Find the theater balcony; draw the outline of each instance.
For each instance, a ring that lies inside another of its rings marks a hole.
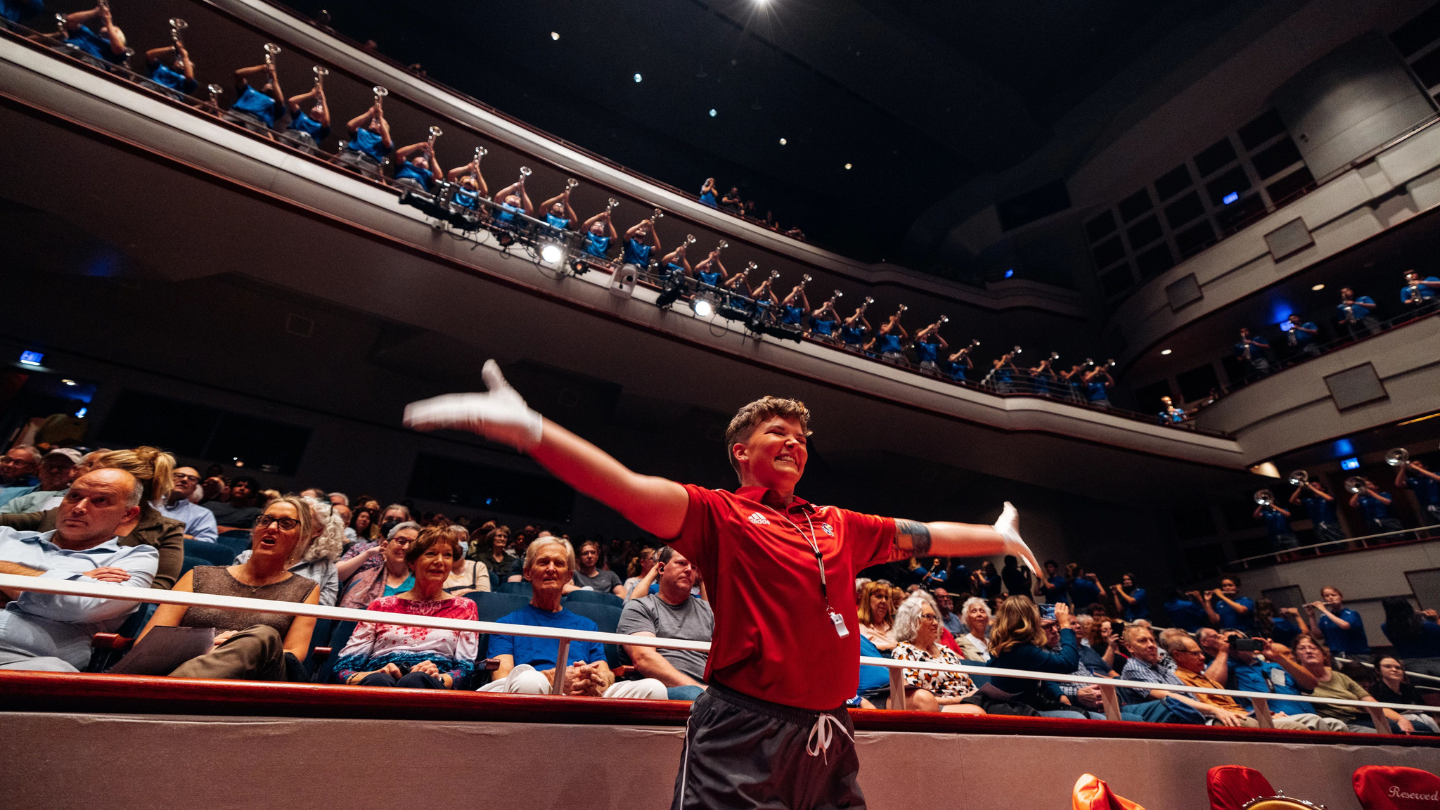
[[[228,299],[221,280],[243,279],[279,298],[314,302],[385,324],[385,345],[332,346],[327,360],[382,360],[424,381],[400,390],[353,392],[346,405],[373,423],[397,424],[402,404],[421,395],[479,383],[474,372],[486,357],[531,363],[593,378],[601,368],[607,381],[638,397],[684,397],[692,407],[724,412],[754,392],[787,392],[825,411],[839,450],[895,452],[1063,489],[1131,499],[1162,497],[1173,487],[1143,473],[1151,463],[1200,485],[1243,483],[1246,452],[1234,439],[1201,430],[1169,430],[1146,418],[1025,396],[1001,397],[817,343],[758,338],[737,322],[696,318],[685,303],[657,309],[658,290],[643,284],[617,287],[605,271],[576,275],[524,245],[505,246],[487,231],[460,232],[397,200],[398,190],[234,125],[194,103],[178,101],[19,36],[6,33],[0,41],[0,144],[12,161],[0,184],[19,233],[6,277],[34,303],[11,317],[5,334],[14,343],[39,342],[90,362],[194,376],[207,365],[203,355],[161,360],[130,337],[99,328],[119,292],[83,292],[99,282],[173,301],[170,323],[218,335],[231,320],[203,314]],[[188,15],[197,59],[227,69],[256,62],[266,40],[281,44],[281,71],[308,77],[311,63],[329,65],[328,94],[338,119],[371,103],[373,84],[390,88],[385,108],[400,144],[439,124],[441,164],[460,165],[483,143],[492,188],[532,166],[531,188],[560,190],[569,176],[580,180],[574,207],[584,215],[617,198],[617,227],[663,208],[659,230],[667,246],[695,234],[698,251],[727,240],[725,260],[733,270],[754,262],[788,286],[808,274],[815,304],[830,289],[843,289],[846,302],[875,297],[872,314],[908,304],[907,323],[921,324],[949,314],[952,344],[969,335],[1002,334],[1006,314],[1022,311],[1035,342],[1083,350],[1085,316],[1072,293],[1038,284],[1012,281],[989,289],[967,287],[889,267],[865,267],[711,210],[682,194],[537,132],[257,0],[174,1],[135,10],[131,29],[160,38],[166,15]],[[60,325],[44,313],[58,295],[69,302],[76,320]],[[235,296],[237,328],[262,322],[273,313],[244,310]]]

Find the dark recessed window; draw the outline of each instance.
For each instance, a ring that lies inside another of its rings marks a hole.
[[[1440,49],[1430,53],[1414,62],[1411,66],[1422,85],[1428,88],[1440,83]]]
[[[1101,214],[1087,222],[1085,226],[1088,239],[1092,245],[1117,230],[1117,224],[1112,212],[1107,209]]]
[[[1252,163],[1261,179],[1268,178],[1301,161],[1302,157],[1298,149],[1290,138],[1286,137],[1256,154],[1252,158]]]
[[[408,490],[408,496],[464,507],[489,510],[559,522],[568,522],[574,507],[575,491],[547,475],[529,474],[420,453],[416,460]]]
[[[1100,276],[1102,290],[1106,298],[1112,298],[1129,289],[1134,284],[1134,280],[1128,263],[1105,273]]]
[[[1092,252],[1098,268],[1105,268],[1125,257],[1124,248],[1118,236],[1116,236],[1105,242],[1092,248]]]
[[[1194,402],[1204,399],[1214,390],[1218,389],[1220,384],[1217,374],[1212,364],[1207,364],[1176,375],[1176,381],[1179,387],[1182,399],[1186,402]]]
[[[1177,230],[1182,226],[1204,214],[1204,207],[1197,192],[1191,192],[1165,207],[1165,215],[1171,230]]]
[[[1191,539],[1212,536],[1218,533],[1209,505],[1198,505],[1186,507],[1174,507],[1169,510],[1176,534],[1181,539]]]
[[[1181,164],[1155,181],[1155,189],[1161,201],[1166,200],[1191,186],[1193,181],[1187,165]]]
[[[1212,206],[1218,208],[1231,205],[1237,202],[1240,196],[1251,188],[1251,183],[1243,167],[1237,165],[1206,183],[1206,187]]]
[[[1236,159],[1237,155],[1228,138],[1223,138],[1194,157],[1194,161],[1202,177],[1206,177],[1221,169]]]
[[[1142,189],[1119,202],[1117,207],[1123,221],[1130,222],[1152,209],[1153,205],[1147,189]]]
[[[1267,141],[1285,131],[1285,125],[1277,112],[1273,108],[1242,127],[1237,131],[1241,141],[1247,151],[1252,151]]]
[[[1136,256],[1135,263],[1143,279],[1151,278],[1173,267],[1174,263],[1172,254],[1167,244],[1162,243]]]
[[[133,391],[123,391],[108,415],[99,443],[111,446],[156,446],[176,454],[229,465],[239,461],[247,469],[259,473],[294,474],[310,437],[310,429]]]
[[[1127,230],[1127,236],[1132,250],[1136,250],[1155,241],[1163,236],[1163,232],[1157,217],[1153,215],[1142,220]]]
[[[1222,233],[1227,235],[1240,229],[1262,216],[1266,213],[1265,205],[1259,194],[1252,194],[1216,212],[1215,220]]]
[[[1176,234],[1175,240],[1182,258],[1187,258],[1200,252],[1216,242],[1213,226],[1208,220],[1204,220],[1182,232]]]
[[[1409,57],[1440,37],[1440,5],[1434,5],[1399,28],[1391,36],[1391,40],[1403,57]]]
[[[1312,186],[1314,179],[1308,168],[1303,166],[1294,172],[1283,177],[1266,187],[1273,204],[1277,206],[1281,205],[1297,196],[1303,191]]]

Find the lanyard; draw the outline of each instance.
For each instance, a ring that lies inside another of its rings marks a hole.
[[[786,516],[777,510],[762,502],[762,506],[770,510],[794,529],[811,548],[816,560],[820,578],[820,588],[823,603],[827,612],[830,612],[828,601],[827,582],[822,553],[815,538],[815,532],[808,513],[804,514],[810,531],[809,536]]]

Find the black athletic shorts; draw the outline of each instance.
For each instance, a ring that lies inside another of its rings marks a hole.
[[[826,712],[803,710],[757,699],[712,682],[692,706],[671,810],[827,810],[831,808],[865,808],[865,801],[858,784],[859,764],[854,742],[854,727],[844,707]],[[820,737],[829,736],[829,746],[820,751]],[[830,717],[817,728],[820,716]]]

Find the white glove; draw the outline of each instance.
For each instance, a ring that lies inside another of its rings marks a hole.
[[[528,407],[521,396],[506,382],[494,360],[487,360],[482,369],[482,376],[488,393],[449,394],[413,403],[406,407],[403,420],[406,426],[420,430],[430,430],[446,428],[468,431],[524,451],[539,444],[542,436],[543,416]]]
[[[1033,553],[1021,537],[1018,531],[1018,511],[1010,502],[1006,501],[1000,517],[992,527],[1005,538],[1007,545],[1007,550],[1018,555],[1027,567],[1038,577],[1042,576],[1039,564]]]

